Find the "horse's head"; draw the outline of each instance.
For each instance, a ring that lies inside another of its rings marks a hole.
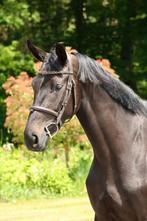
[[[77,84],[76,73],[78,69],[78,62],[75,56],[67,54],[64,47],[61,43],[57,44],[51,49],[50,53],[45,52],[35,46],[28,40],[28,46],[30,50],[33,54],[38,60],[42,61],[42,66],[36,76],[33,80],[32,85],[34,92],[34,100],[33,105],[30,110],[30,112],[27,123],[24,133],[25,142],[28,148],[35,151],[41,151],[46,148],[48,139],[55,135],[66,120],[71,118],[77,111],[79,106],[80,94],[77,88]]]

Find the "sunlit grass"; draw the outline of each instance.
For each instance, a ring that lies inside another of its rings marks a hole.
[[[93,210],[92,212],[91,206],[88,199],[86,198],[69,198],[67,199],[59,199],[39,200],[23,201],[19,201],[15,203],[5,203],[1,202],[0,205],[0,221],[53,221],[93,221]]]

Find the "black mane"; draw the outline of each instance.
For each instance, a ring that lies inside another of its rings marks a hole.
[[[100,64],[93,59],[85,55],[79,53],[75,56],[78,58],[79,64],[78,76],[80,81],[83,83],[89,83],[98,84],[116,101],[120,104],[126,109],[135,114],[141,114],[147,117],[147,107],[146,102],[141,99],[134,91],[122,82],[116,78],[114,77],[105,70],[103,68]]]

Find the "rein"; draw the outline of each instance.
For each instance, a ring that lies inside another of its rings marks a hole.
[[[47,75],[57,75],[59,74],[66,75],[64,74],[68,75],[67,86],[66,85],[65,95],[60,108],[59,111],[55,111],[51,109],[40,106],[32,106],[30,109],[31,112],[36,111],[51,115],[53,115],[55,118],[55,122],[51,122],[47,123],[47,124],[44,128],[44,129],[46,132],[47,136],[48,136],[51,138],[57,133],[60,128],[62,124],[62,117],[64,113],[65,109],[67,105],[73,90],[73,94],[74,104],[72,117],[75,113],[77,108],[76,89],[76,86],[75,81],[73,77],[73,75],[74,73],[70,71],[68,72],[62,72],[52,71],[48,72],[44,71],[40,71],[37,73],[44,76]]]

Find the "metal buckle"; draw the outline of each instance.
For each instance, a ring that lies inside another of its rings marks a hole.
[[[57,132],[58,132],[59,128],[58,128],[58,125],[56,123],[50,123],[49,125],[46,126],[46,125],[44,129],[45,129],[46,133],[49,137],[52,138],[53,136],[56,135]],[[51,130],[53,130],[53,134]],[[52,127],[51,126],[52,126]],[[50,128],[51,127],[51,128]]]

